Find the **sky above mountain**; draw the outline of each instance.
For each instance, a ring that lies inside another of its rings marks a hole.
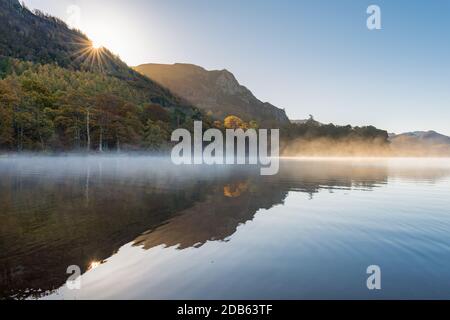
[[[362,125],[371,124],[397,133],[401,132],[432,129],[450,135],[450,89],[450,43],[447,38],[450,27],[450,2],[442,0],[429,1],[333,0],[284,1],[230,0],[127,0],[25,0],[26,5],[62,18],[83,31],[99,45],[105,45],[129,64],[186,62],[200,65],[208,69],[228,69],[260,99],[284,108],[291,119],[304,118],[311,114],[322,122],[328,123]],[[366,26],[367,8],[371,4],[377,4],[381,9],[382,29],[369,31]]]

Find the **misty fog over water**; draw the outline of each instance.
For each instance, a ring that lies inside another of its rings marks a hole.
[[[171,299],[345,298],[450,298],[450,161],[446,159],[411,159],[293,158],[281,160],[279,175],[262,177],[257,166],[174,166],[168,158],[117,156],[28,157],[12,156],[0,159],[0,298],[98,299],[102,298]],[[378,264],[382,271],[382,291],[369,291],[366,286],[366,267]],[[65,285],[69,265],[78,265],[83,273],[81,290],[69,290]]]

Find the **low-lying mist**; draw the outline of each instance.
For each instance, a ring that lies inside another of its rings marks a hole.
[[[341,139],[317,138],[312,140],[300,138],[286,143],[282,143],[280,152],[282,156],[289,157],[328,157],[420,157],[450,157],[450,145],[444,145],[420,143],[407,143],[391,142],[387,143],[383,140],[379,139],[364,140],[360,139],[345,138]]]

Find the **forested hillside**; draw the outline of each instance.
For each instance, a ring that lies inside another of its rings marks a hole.
[[[0,0],[0,55],[43,64],[55,64],[66,69],[96,72],[101,72],[125,80],[138,87],[147,88],[160,96],[160,103],[169,105],[180,103],[166,89],[131,69],[118,57],[105,48],[93,49],[91,40],[81,32],[70,28],[61,20],[39,11],[32,12],[20,4],[18,0]]]
[[[207,119],[198,109],[148,78],[136,72],[105,48],[93,48],[91,41],[81,32],[69,29],[63,21],[40,12],[32,12],[15,0],[0,0],[0,149],[14,151],[31,150],[35,151],[50,150],[78,150],[134,149],[159,150],[168,142],[169,134],[174,127],[191,127],[194,119]]]
[[[132,86],[127,82],[105,74],[82,71],[73,71],[53,65],[43,65],[7,59],[0,62],[2,71],[6,76],[0,83],[0,148],[11,150],[68,150],[84,148],[91,150],[120,149],[122,145],[128,149],[142,148],[156,150],[163,146],[169,139],[169,134],[174,127],[191,127],[194,120],[202,120],[202,115],[198,110],[187,113],[176,109],[164,108],[158,104],[150,102],[152,93]]]

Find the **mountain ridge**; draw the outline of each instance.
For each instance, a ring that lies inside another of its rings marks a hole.
[[[254,120],[265,126],[272,126],[289,124],[289,120],[284,110],[276,107],[267,102],[263,102],[256,98],[248,88],[240,84],[234,75],[226,69],[218,70],[208,70],[198,65],[186,63],[163,64],[149,63],[134,67],[135,70],[151,78],[157,82],[211,115],[214,118],[222,120],[229,115],[236,115],[246,121]]]
[[[450,137],[439,133],[433,130],[428,131],[419,131],[407,132],[399,134],[391,134],[389,138],[390,144],[394,151],[404,155],[421,156],[425,155],[434,156],[450,156]]]

